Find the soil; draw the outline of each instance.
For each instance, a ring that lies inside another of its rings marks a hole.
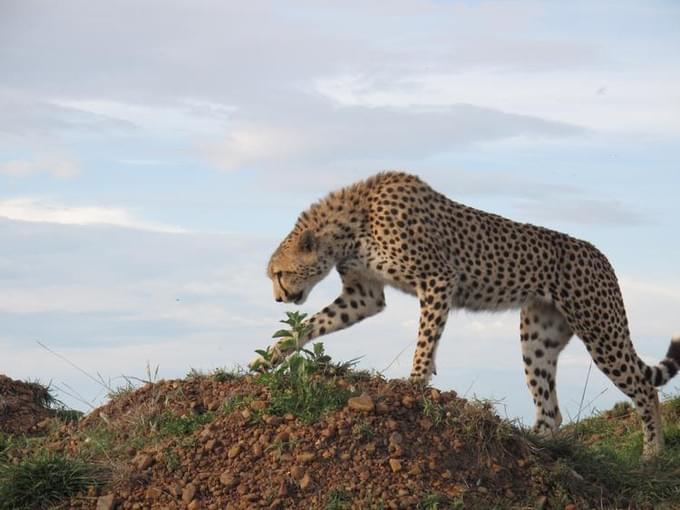
[[[41,432],[41,425],[47,419],[54,415],[54,411],[45,405],[51,400],[47,388],[37,383],[17,381],[0,374],[0,433],[11,434],[35,434]]]
[[[488,405],[459,398],[455,393],[415,387],[405,381],[376,378],[344,379],[338,381],[356,396],[341,408],[323,415],[317,422],[305,423],[291,415],[276,416],[267,413],[270,394],[252,375],[223,381],[207,377],[157,382],[119,396],[76,423],[64,423],[56,421],[44,443],[51,450],[77,455],[90,451],[110,472],[110,481],[72,499],[64,508],[105,510],[122,509],[331,509],[551,508],[553,462],[534,447],[523,434],[498,417]],[[185,417],[183,423],[200,423],[193,429],[162,429],[162,416]],[[579,495],[560,493],[560,508],[589,508]]]

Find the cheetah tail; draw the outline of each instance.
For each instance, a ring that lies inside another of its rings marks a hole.
[[[661,386],[665,384],[679,372],[680,368],[680,335],[676,335],[672,340],[665,358],[655,367],[647,367],[645,374],[646,378],[656,386]]]

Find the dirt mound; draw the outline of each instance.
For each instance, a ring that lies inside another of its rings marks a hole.
[[[298,417],[282,408],[273,391],[256,377],[247,376],[218,381],[211,377],[159,382],[122,394],[78,423],[59,425],[46,440],[47,448],[103,464],[111,471],[108,484],[71,499],[70,508],[136,509],[140,508],[201,509],[304,508],[308,509],[449,508],[531,507],[544,504],[550,498],[550,465],[515,428],[497,417],[488,405],[459,398],[455,393],[415,387],[406,382],[352,376],[333,378],[336,389],[346,392],[346,404],[317,418]],[[571,497],[560,494],[561,502]]]
[[[38,424],[53,416],[54,412],[49,406],[52,401],[48,388],[38,383],[17,381],[0,374],[0,432],[7,434],[30,434],[38,431]]]

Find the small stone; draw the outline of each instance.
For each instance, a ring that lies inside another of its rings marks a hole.
[[[233,474],[229,471],[224,471],[220,476],[220,482],[228,489],[235,487],[239,482],[239,477]]]
[[[412,408],[414,403],[415,403],[415,398],[409,395],[405,395],[402,399],[402,404],[403,406],[408,408]]]
[[[250,404],[250,408],[255,411],[259,411],[263,410],[267,407],[267,403],[265,401],[261,400],[253,400]]]
[[[263,450],[261,445],[259,444],[254,444],[252,448],[252,453],[253,457],[258,458],[262,456]]]
[[[283,419],[281,417],[277,416],[267,416],[264,421],[269,425],[273,426],[277,426],[282,423]]]
[[[204,447],[206,451],[213,451],[217,444],[217,442],[215,439],[211,439],[206,442],[205,447]]]
[[[302,478],[299,483],[300,487],[303,491],[308,489],[311,485],[312,480],[309,474],[310,473],[305,473],[305,474]]]
[[[251,416],[252,418],[252,413],[250,409],[243,409],[241,412],[242,417],[246,420],[250,420]]]
[[[228,459],[232,459],[236,457],[240,454],[241,450],[241,446],[237,444],[229,449],[228,452]]]
[[[398,472],[402,470],[401,460],[394,458],[390,458],[389,463],[391,468],[393,472],[397,473]]]
[[[403,436],[398,432],[393,432],[389,437],[389,444],[392,446],[397,446],[402,444],[403,442]]]
[[[357,411],[369,412],[374,410],[375,406],[372,398],[367,393],[363,393],[363,394],[357,397],[353,397],[348,400],[348,405],[349,409]]]
[[[300,481],[303,477],[305,473],[304,469],[302,467],[298,466],[293,466],[290,471],[292,478],[296,480],[296,481]]]
[[[304,452],[297,455],[297,459],[299,462],[306,463],[313,461],[316,457],[317,456],[313,453],[309,452]]]
[[[321,434],[323,438],[329,439],[335,436],[336,433],[336,429],[332,426],[322,429]]]
[[[390,408],[389,407],[385,402],[378,402],[376,405],[376,412],[379,414],[384,414],[388,413]]]
[[[279,487],[278,494],[279,497],[284,498],[288,496],[288,486],[285,480],[281,480]]]
[[[275,442],[286,443],[289,441],[290,435],[288,431],[285,430],[280,432],[275,436],[274,441]]]
[[[113,510],[116,503],[115,498],[113,494],[108,494],[101,496],[97,499],[96,510]]]
[[[138,469],[142,471],[147,469],[153,464],[154,460],[152,456],[147,454],[141,454],[137,456],[135,463],[137,465]]]
[[[284,415],[284,419],[287,421],[294,421],[296,416],[291,413],[287,413]]]
[[[399,428],[399,424],[396,420],[389,418],[386,423],[387,427],[390,431],[395,431]]]
[[[182,486],[178,483],[173,483],[169,485],[168,484],[167,489],[169,493],[176,497],[181,497],[182,491]]]
[[[197,491],[197,487],[192,483],[188,483],[184,488],[182,492],[182,501],[186,504],[188,504],[194,500]]]
[[[188,510],[199,510],[202,508],[201,505],[200,501],[198,499],[194,499],[188,504],[187,509]]]
[[[577,510],[577,506],[574,504],[570,504],[572,503],[568,504],[564,507],[564,510]]]

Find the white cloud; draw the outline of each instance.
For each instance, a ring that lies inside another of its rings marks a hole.
[[[65,179],[75,177],[79,172],[79,164],[75,159],[66,157],[51,156],[30,160],[13,160],[0,163],[0,174],[4,174],[12,176],[28,176],[42,173],[46,173],[58,178]]]
[[[121,208],[94,206],[69,206],[35,198],[14,198],[10,199],[0,200],[0,218],[31,222],[43,222],[70,225],[105,225],[144,230],[173,233],[180,233],[185,231],[181,228],[143,220],[136,217],[131,212]]]
[[[464,103],[578,125],[607,132],[657,134],[680,134],[680,121],[676,111],[680,104],[680,74],[670,71],[664,71],[662,80],[657,75],[633,77],[621,74],[619,70],[605,67],[585,73],[572,70],[556,70],[529,73],[503,70],[494,65],[486,68],[466,69],[453,73],[434,73],[412,74],[387,82],[360,75],[344,75],[317,79],[315,88],[319,93],[341,105],[375,108],[387,107],[419,109],[444,107]]]

